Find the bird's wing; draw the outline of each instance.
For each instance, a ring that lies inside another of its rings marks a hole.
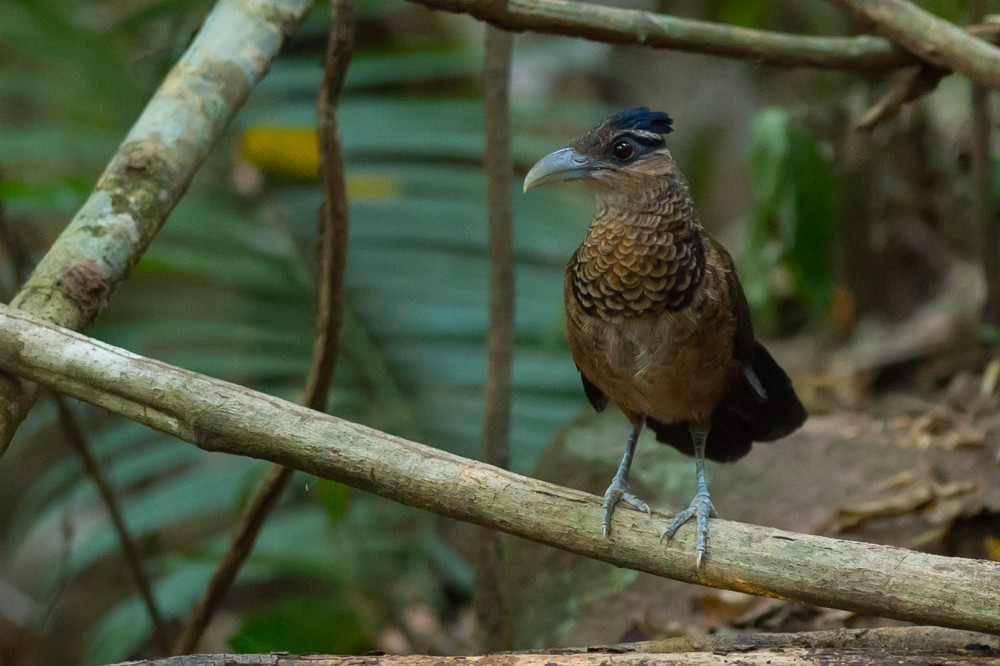
[[[719,244],[712,241],[721,261],[724,265],[728,291],[731,301],[736,324],[734,333],[733,356],[740,364],[744,379],[758,401],[763,402],[767,400],[767,392],[754,368],[757,344],[755,339],[750,309],[731,255]]]
[[[607,395],[591,381],[587,377],[577,366],[577,369],[580,373],[585,394],[589,401],[596,411],[601,412],[606,408],[609,403],[609,399]]]

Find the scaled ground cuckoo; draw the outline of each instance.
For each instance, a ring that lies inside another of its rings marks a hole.
[[[688,520],[696,517],[698,532],[696,563],[699,567],[706,552],[709,518],[717,515],[707,489],[703,460],[732,461],[746,455],[753,442],[783,438],[802,424],[807,416],[785,372],[754,336],[748,305],[730,254],[702,229],[686,183],[664,142],[673,122],[668,115],[642,107],[616,113],[566,147],[539,160],[525,176],[524,190],[546,183],[582,179],[596,196],[596,213],[582,244],[570,259],[565,273],[564,292],[568,343],[590,403],[600,412],[613,400],[633,425],[622,461],[605,494],[602,509],[602,532],[607,538],[616,504],[622,501],[649,514],[649,506],[629,491],[628,476],[638,437],[645,423],[663,441],[696,458],[697,486],[695,498],[663,531],[660,538],[669,538]]]

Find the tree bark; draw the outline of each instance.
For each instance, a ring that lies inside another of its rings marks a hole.
[[[1000,49],[948,21],[944,20],[906,0],[829,0],[863,16],[875,24],[881,33],[923,60],[962,74],[975,83],[994,89],[1000,89]]]
[[[620,511],[611,539],[600,539],[600,497],[519,475],[358,425],[232,384],[170,366],[88,338],[12,308],[0,307],[0,368],[176,436],[207,450],[266,459],[449,517],[484,526],[620,566],[688,582],[945,627],[1000,633],[1000,563],[938,556],[888,546],[839,540],[714,519],[710,554],[700,569],[695,569],[693,529],[684,529],[667,544],[659,540],[661,512],[652,519],[633,510]]]
[[[484,404],[482,461],[503,468],[509,467],[509,442],[514,342],[515,284],[514,232],[511,193],[513,168],[511,140],[509,87],[513,34],[492,26],[486,26],[484,70],[485,134],[484,168],[487,178],[489,206],[490,254],[490,278],[488,352]],[[504,568],[504,543],[501,533],[483,528],[477,536],[475,563],[474,606],[477,644],[480,652],[495,652],[512,648],[509,596]]]
[[[11,305],[77,331],[89,325],[106,305],[113,290],[128,276],[188,187],[197,170],[260,78],[265,74],[284,41],[311,7],[311,0],[220,0],[179,62],[171,70],[118,149],[86,202],[38,265]],[[0,456],[37,397],[37,388],[24,381],[0,380]]]
[[[620,654],[599,652],[576,654],[498,654],[469,657],[449,657],[414,655],[340,656],[271,654],[251,655],[196,655],[127,663],[136,666],[293,666],[830,666],[897,666],[902,663],[911,666],[977,666],[997,663],[997,651],[962,650],[923,652],[853,649],[814,648],[793,646],[784,648],[736,649],[729,651],[675,653],[634,653]]]

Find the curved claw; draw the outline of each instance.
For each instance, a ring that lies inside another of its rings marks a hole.
[[[709,518],[719,517],[708,493],[698,493],[687,508],[677,513],[669,525],[662,531],[660,536],[661,540],[672,538],[682,525],[692,518],[696,518],[698,534],[696,550],[696,567],[699,569],[707,551],[707,540],[709,528]]]
[[[651,517],[651,510],[647,503],[629,491],[628,484],[616,477],[606,491],[602,505],[602,537],[607,538],[610,533],[611,519],[618,502],[624,502]]]

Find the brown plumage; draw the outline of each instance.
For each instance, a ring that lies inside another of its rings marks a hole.
[[[617,113],[567,147],[542,159],[526,176],[525,188],[557,180],[584,179],[595,192],[597,210],[587,234],[566,268],[564,290],[569,348],[582,376],[588,400],[600,411],[612,400],[633,424],[623,461],[605,496],[602,527],[607,536],[615,506],[620,500],[648,513],[648,505],[629,492],[627,478],[641,426],[648,425],[660,439],[697,458],[698,490],[694,500],[663,532],[668,538],[691,516],[699,521],[698,564],[705,553],[709,516],[716,515],[705,484],[703,459],[733,460],[747,453],[753,441],[777,439],[797,428],[806,417],[787,376],[754,336],[749,310],[729,252],[705,233],[697,217],[687,184],[663,141],[672,123],[667,115],[640,108]]]

